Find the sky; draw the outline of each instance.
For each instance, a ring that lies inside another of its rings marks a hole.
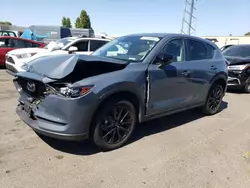
[[[70,17],[73,26],[76,19],[79,15],[82,9],[86,10],[90,17],[92,26],[96,33],[104,32],[110,35],[122,35],[134,33],[157,32],[164,32],[179,33],[181,29],[184,6],[185,6],[185,0],[42,0],[38,1],[30,0],[9,0],[1,2],[0,21],[10,21],[12,24],[20,26],[41,25],[60,25],[63,16]],[[196,30],[194,34],[198,36],[227,36],[231,34],[234,36],[240,36],[249,31],[250,31],[250,0],[197,0],[195,13],[196,19],[194,23]]]

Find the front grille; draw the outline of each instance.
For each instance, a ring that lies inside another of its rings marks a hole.
[[[228,84],[234,85],[238,85],[239,84],[238,80],[234,79],[236,80],[230,80],[229,79]]]
[[[229,71],[228,74],[229,77],[240,77],[240,73],[235,71]]]
[[[40,98],[44,96],[44,92],[46,91],[46,87],[45,84],[39,81],[27,79],[22,78],[18,78],[17,82],[24,92],[30,96],[36,98]]]
[[[10,63],[15,64],[15,63],[12,57],[8,56],[7,55],[6,60]]]

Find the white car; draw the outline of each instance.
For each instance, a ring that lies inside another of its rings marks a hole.
[[[43,48],[27,48],[17,49],[10,51],[6,54],[6,69],[8,73],[14,75],[15,73],[25,71],[27,65],[31,60],[44,56],[52,55],[61,54],[72,52],[79,54],[89,55],[94,51],[110,41],[112,41],[110,39],[98,38],[84,38],[69,37],[61,39],[60,39],[54,42],[53,41]]]

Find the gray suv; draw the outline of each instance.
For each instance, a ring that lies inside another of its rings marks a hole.
[[[122,146],[130,138],[137,123],[143,122],[192,108],[200,107],[206,115],[212,115],[218,112],[227,87],[227,65],[225,59],[216,45],[207,40],[196,37],[178,34],[171,34],[154,33],[150,34],[137,34],[120,37],[108,43],[89,56],[85,55],[69,54],[44,57],[33,60],[28,68],[28,72],[17,73],[15,78],[14,83],[20,95],[19,102],[16,112],[22,120],[38,133],[51,137],[66,140],[80,140],[89,138],[103,150],[111,150]]]

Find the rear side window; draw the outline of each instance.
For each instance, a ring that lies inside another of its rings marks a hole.
[[[74,46],[78,48],[78,52],[79,51],[85,52],[88,51],[88,45],[89,41],[87,40],[83,40],[85,41],[81,41],[77,42],[71,46]]]
[[[212,59],[214,55],[214,52],[215,48],[208,44],[206,44],[207,52],[207,59]]]
[[[204,43],[193,40],[188,39],[187,42],[187,51],[189,59],[189,61],[198,60],[208,59],[207,58],[207,50],[205,45],[204,44]]]
[[[96,50],[108,42],[109,41],[95,40],[90,40],[90,51],[95,51]]]

